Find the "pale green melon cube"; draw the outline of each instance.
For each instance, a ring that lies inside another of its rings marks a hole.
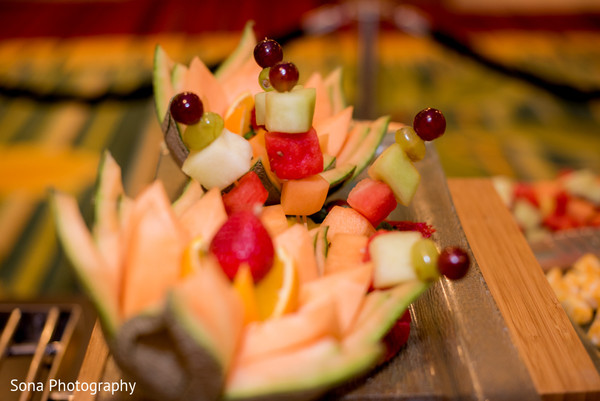
[[[265,126],[267,130],[272,132],[299,133],[307,132],[312,126],[316,97],[316,92],[314,88],[301,88],[301,87],[288,92],[280,92],[274,91],[266,92],[265,103]]]

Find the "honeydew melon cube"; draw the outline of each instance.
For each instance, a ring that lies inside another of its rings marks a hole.
[[[182,166],[183,172],[197,181],[207,189],[216,188],[223,189],[235,182],[236,180],[248,171],[251,166],[252,154],[252,149],[250,143],[242,137],[224,128],[223,131],[210,145],[199,151],[191,151]]]
[[[376,159],[368,170],[368,175],[373,179],[382,181],[389,185],[399,203],[406,206],[410,204],[415,194],[420,182],[420,174],[405,152],[398,143],[394,143],[384,150],[382,154]]]
[[[256,124],[260,126],[261,125],[265,125],[266,101],[266,94],[269,92],[260,92],[255,95],[255,114]]]
[[[295,133],[300,133],[307,132],[312,126],[316,97],[316,90],[312,88],[295,87],[292,91],[284,92],[271,91],[266,93],[265,100],[265,126],[267,130],[272,132]]]
[[[412,263],[411,250],[414,244],[423,238],[419,232],[410,231],[402,232],[398,231],[376,236],[369,244],[369,253],[374,264],[373,285],[376,288],[388,288],[404,282],[418,279]]]

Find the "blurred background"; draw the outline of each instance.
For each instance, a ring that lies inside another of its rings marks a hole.
[[[151,78],[155,45],[161,44],[174,61],[186,64],[196,55],[213,69],[234,49],[246,20],[254,20],[257,37],[275,37],[284,45],[285,57],[295,62],[306,78],[313,70],[326,74],[341,64],[347,100],[355,107],[356,118],[372,118],[389,113],[394,121],[411,124],[415,113],[426,107],[439,108],[448,121],[447,134],[435,143],[447,177],[494,177],[500,175],[527,181],[553,178],[564,169],[587,169],[600,174],[600,2],[593,0],[507,0],[502,2],[469,0],[353,1],[298,0],[291,2],[212,0],[191,1],[125,0],[88,1],[84,0],[0,0],[0,299],[21,299],[68,294],[78,290],[55,237],[52,217],[46,201],[49,186],[76,194],[88,216],[98,160],[103,150],[108,148],[122,167],[127,191],[133,195],[154,176],[162,136],[153,105]]]

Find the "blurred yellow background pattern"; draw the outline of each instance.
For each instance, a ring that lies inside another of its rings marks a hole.
[[[236,47],[239,31],[191,35],[173,34],[136,36],[116,35],[63,38],[21,38],[0,40],[0,297],[13,299],[76,292],[74,281],[56,240],[51,213],[47,203],[47,191],[52,187],[77,194],[86,216],[90,217],[97,164],[101,153],[108,148],[122,168],[127,191],[133,195],[154,176],[162,137],[153,105],[151,81],[154,47],[160,43],[174,60],[186,64],[196,55],[212,68]],[[393,29],[379,31],[373,50],[377,56],[370,118],[389,113],[394,121],[411,124],[415,113],[426,107],[436,107],[445,114],[448,124],[446,135],[435,143],[447,176],[488,176],[503,175],[526,180],[552,178],[563,168],[588,168],[600,174],[600,96],[596,96],[600,87],[600,31],[568,35],[549,35],[532,32],[490,32],[477,35],[472,49],[493,63],[493,67],[427,36],[412,36]],[[326,73],[341,65],[348,102],[356,105],[362,93],[357,31],[342,30],[321,35],[295,37],[284,42],[285,57],[298,65],[303,81],[313,70]],[[546,88],[510,72],[514,70],[577,90],[578,98]]]

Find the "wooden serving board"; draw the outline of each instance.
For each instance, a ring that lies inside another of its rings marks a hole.
[[[487,179],[454,179],[447,181],[440,166],[435,150],[431,147],[425,160],[418,163],[423,179],[412,206],[395,214],[393,218],[429,222],[437,229],[433,237],[438,246],[459,245],[468,249],[473,259],[471,269],[465,278],[456,282],[441,279],[410,307],[413,320],[408,344],[391,362],[364,378],[332,392],[327,398],[347,400],[539,400],[600,400],[600,376],[591,358],[553,293],[534,255],[510,214]],[[97,326],[84,361],[79,381],[119,381],[120,375]],[[101,394],[95,397],[83,393],[75,395],[74,401],[101,401],[111,399]]]
[[[470,246],[492,295],[506,323],[512,338],[539,394],[546,400],[583,400],[600,399],[600,377],[592,360],[548,283],[532,251],[509,212],[496,193],[491,182],[486,179],[453,179],[448,181],[455,207]]]

